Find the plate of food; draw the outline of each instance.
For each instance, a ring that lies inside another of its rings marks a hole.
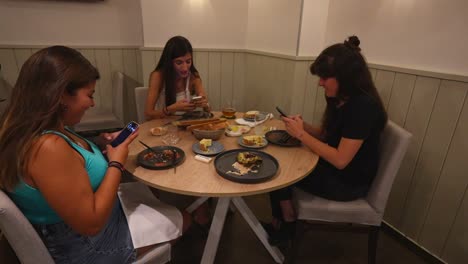
[[[228,136],[239,136],[250,131],[251,128],[249,126],[243,125],[230,125],[226,128],[225,133]]]
[[[172,146],[157,146],[150,149],[154,150],[146,149],[141,152],[137,155],[137,163],[144,168],[156,170],[171,168],[180,165],[183,161],[185,157],[185,153],[182,149]]]
[[[266,181],[276,175],[279,167],[278,161],[271,155],[258,150],[235,149],[224,152],[216,157],[214,163],[217,173],[224,178],[233,181],[243,183],[257,183]]]
[[[248,111],[244,113],[243,119],[250,122],[255,122],[255,121],[259,122],[264,120],[267,118],[268,114],[269,113],[263,112],[259,112],[261,111],[252,110],[254,111]]]
[[[265,137],[269,143],[270,143],[281,146],[290,147],[300,146],[301,145],[301,141],[289,135],[286,131],[287,130],[274,130],[267,132],[265,135]]]
[[[211,140],[212,139],[203,139],[198,142],[194,143],[192,146],[192,150],[194,153],[203,155],[207,156],[211,156],[216,155],[220,153],[224,150],[224,147],[220,142]]]
[[[268,145],[268,141],[263,137],[258,135],[247,135],[245,136],[239,137],[238,142],[238,144],[244,147],[249,148],[262,148]]]

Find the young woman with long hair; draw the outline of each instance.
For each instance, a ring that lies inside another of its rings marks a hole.
[[[374,84],[368,67],[359,47],[360,41],[356,36],[352,36],[343,43],[339,43],[326,48],[311,65],[310,72],[319,77],[319,85],[324,88],[327,104],[320,127],[315,127],[304,122],[299,115],[282,118],[289,134],[298,139],[306,146],[319,155],[319,161],[313,172],[295,185],[305,191],[330,200],[345,201],[353,200],[366,196],[377,171],[379,157],[378,147],[380,134],[387,121],[387,115],[381,99]],[[289,239],[294,231],[296,215],[291,199],[291,187],[270,193],[273,219],[272,224],[265,226],[270,235],[270,243],[277,244]]]
[[[199,74],[193,63],[193,50],[189,41],[185,38],[181,36],[175,36],[168,40],[164,48],[159,61],[155,69],[150,76],[147,100],[145,106],[145,116],[147,120],[158,118],[163,118],[168,115],[195,110],[196,107],[203,107],[205,111],[210,111],[210,109],[205,91]],[[203,97],[195,102],[191,100],[194,95]]]

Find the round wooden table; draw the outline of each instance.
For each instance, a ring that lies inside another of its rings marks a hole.
[[[254,215],[247,206],[241,197],[268,192],[288,186],[307,176],[314,168],[318,161],[318,156],[306,147],[283,147],[270,144],[261,150],[275,157],[279,163],[279,169],[277,174],[266,182],[251,184],[232,182],[218,175],[214,167],[214,161],[204,163],[195,159],[195,154],[192,150],[192,145],[199,141],[188,131],[179,129],[178,134],[181,139],[175,146],[181,148],[186,154],[184,162],[177,167],[176,172],[172,169],[162,170],[149,170],[137,165],[136,160],[137,154],[145,149],[138,141],[139,139],[151,147],[163,145],[161,137],[151,135],[150,128],[160,126],[178,118],[175,117],[149,121],[140,125],[138,138],[130,146],[129,158],[126,163],[126,169],[134,175],[136,179],[152,187],[170,192],[201,197],[186,209],[191,212],[210,197],[219,197],[201,263],[213,263],[227,211],[231,202],[235,205],[277,263],[282,263],[284,258],[280,251],[268,243],[267,235]],[[238,137],[230,137],[223,135],[219,141],[224,145],[225,150],[243,148],[237,144]],[[283,122],[277,119],[270,119],[260,125],[281,129],[285,128]],[[214,112],[215,117],[220,117],[220,113]],[[254,134],[254,128],[252,128],[248,134]],[[237,114],[238,118],[242,116],[241,112]],[[235,120],[229,120],[233,125]]]

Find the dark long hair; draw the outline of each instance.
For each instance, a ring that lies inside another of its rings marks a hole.
[[[387,120],[387,115],[384,106],[373,81],[372,77],[365,59],[361,53],[361,49],[359,47],[360,41],[357,36],[352,36],[342,43],[335,44],[325,49],[310,66],[310,72],[324,79],[333,77],[337,80],[339,87],[336,98],[330,98],[326,97],[327,103],[326,109],[322,118],[322,128],[325,130],[328,126],[332,111],[340,101],[346,102],[349,98],[363,94],[371,97],[377,104],[384,114],[383,123],[379,124],[382,129]]]
[[[161,71],[163,75],[163,80],[165,88],[165,94],[166,106],[175,103],[176,99],[176,91],[175,86],[176,72],[173,66],[173,60],[178,57],[185,56],[188,52],[192,57],[192,63],[190,69],[191,75],[195,77],[195,78],[199,78],[199,74],[193,63],[193,51],[192,47],[190,43],[185,37],[180,36],[176,36],[169,39],[166,43],[159,61],[154,71]]]
[[[34,153],[29,150],[44,130],[55,129],[59,128],[62,122],[64,109],[60,104],[61,99],[64,94],[75,95],[79,89],[99,79],[99,74],[96,68],[76,50],[62,46],[53,46],[40,50],[35,53],[23,64],[16,83],[13,89],[10,102],[0,120],[0,189],[12,190],[19,181],[19,177],[26,175],[29,162]]]

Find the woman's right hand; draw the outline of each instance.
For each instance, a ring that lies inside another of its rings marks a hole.
[[[173,111],[193,111],[196,107],[196,105],[185,99],[176,102],[170,106],[170,110]]]
[[[126,161],[128,156],[129,151],[128,148],[129,144],[138,136],[138,129],[126,138],[122,143],[115,147],[112,147],[110,144],[106,145],[107,156],[110,162],[111,161],[116,161],[124,165]]]

